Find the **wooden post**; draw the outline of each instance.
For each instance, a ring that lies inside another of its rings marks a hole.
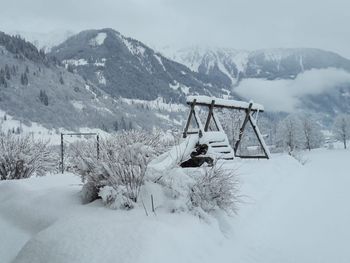
[[[195,98],[191,104],[191,107],[187,122],[183,133],[183,138],[186,138],[187,136],[188,129],[191,121],[192,116],[194,112],[194,108],[196,103],[196,99]]]
[[[96,137],[97,141],[97,161],[99,158],[100,151],[99,146],[99,136],[97,133],[97,139]]]
[[[255,126],[251,119],[251,116],[249,116],[249,121],[251,125],[253,128],[254,132],[256,135],[258,139],[259,143],[261,146],[267,159],[269,159],[270,158],[268,153],[267,150],[266,148],[265,150],[265,147],[262,141],[263,139],[264,138],[260,138],[260,133],[257,132],[257,129],[256,124]]]
[[[151,195],[151,202],[152,208],[152,212],[156,215],[155,211],[154,202],[153,195]]]
[[[246,111],[246,115],[242,125],[240,129],[239,135],[239,139],[237,141],[235,145],[234,150],[235,155],[236,155],[238,148],[242,139],[244,130],[246,125],[249,120],[250,116],[250,114],[252,107],[253,104],[251,103],[249,103],[249,106],[247,110]]]
[[[212,101],[209,107],[208,117],[207,118],[204,130],[205,132],[209,130],[208,129],[210,124],[210,120],[212,116],[214,106],[215,102],[215,100],[212,100]]]
[[[64,150],[63,139],[63,135],[65,134],[61,133],[61,171],[63,175],[64,171]]]

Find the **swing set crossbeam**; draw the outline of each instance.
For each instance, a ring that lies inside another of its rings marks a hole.
[[[189,105],[191,105],[195,99],[195,104],[198,106],[205,106],[209,107],[211,106],[214,108],[223,108],[239,110],[246,110],[249,108],[250,104],[252,104],[251,111],[254,112],[264,112],[264,107],[261,105],[256,103],[250,102],[246,102],[234,100],[229,100],[212,97],[204,96],[188,96],[186,102]],[[214,100],[216,104],[212,105],[212,103]]]

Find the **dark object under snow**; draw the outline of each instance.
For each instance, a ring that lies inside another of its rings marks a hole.
[[[213,164],[213,160],[211,157],[205,156],[203,156],[207,153],[208,149],[208,145],[206,144],[197,144],[195,149],[196,150],[191,153],[191,158],[181,163],[180,167],[199,167],[206,163],[210,166],[214,165]]]

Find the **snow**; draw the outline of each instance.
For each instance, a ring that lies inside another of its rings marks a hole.
[[[230,158],[234,158],[234,153],[232,148],[231,147],[227,137],[225,133],[223,132],[222,131],[222,126],[220,130],[221,131],[215,131],[203,132],[203,136],[199,139],[199,143],[209,145],[209,147],[206,155],[213,158],[213,159]],[[221,145],[221,146],[225,145],[225,147],[221,147],[217,148],[212,146]],[[223,151],[228,152],[226,153],[222,153]],[[218,121],[217,124],[221,124]],[[210,142],[216,142],[211,144]]]
[[[154,100],[147,101],[149,100],[132,99],[124,98],[120,98],[121,101],[129,105],[136,104],[144,105],[150,108],[150,109],[161,110],[172,112],[183,112],[189,110],[187,109],[189,108],[182,104],[173,103],[169,102],[170,103],[165,102],[163,98],[159,97]]]
[[[151,169],[152,173],[159,174],[157,173],[161,174],[163,171],[167,171],[178,164],[182,161],[186,160],[193,150],[198,141],[198,135],[190,135],[185,138],[180,144],[175,146],[170,149],[170,151],[166,152],[154,160],[149,164],[149,169]]]
[[[98,46],[103,44],[107,36],[107,33],[103,32],[101,32],[97,34],[97,36],[89,41],[89,44],[93,46]]]
[[[350,156],[350,151],[328,151],[323,149],[304,154],[308,161],[305,166],[298,166],[285,157],[278,157],[280,164],[269,161],[265,164],[276,166],[276,174],[266,174],[266,167],[258,166],[243,169],[248,175],[244,180],[249,183],[244,186],[254,188],[251,176],[255,173],[250,169],[260,169],[261,177],[253,183],[260,184],[260,197],[256,195],[253,206],[249,209],[251,213],[242,213],[236,225],[236,242],[238,254],[233,257],[232,261],[237,258],[245,258],[244,262],[348,262],[350,258],[350,253],[347,248],[350,238],[350,229],[346,222],[350,221],[350,210],[345,200],[349,198],[349,193],[345,187],[350,181],[348,174],[349,166],[346,162]],[[269,185],[272,183],[277,186]]]
[[[68,64],[76,66],[83,66],[88,65],[88,61],[84,59],[67,59],[69,60],[64,60],[62,61],[64,65],[65,64],[68,65]]]
[[[51,139],[57,136],[57,139],[59,136],[54,129],[48,129],[43,126],[40,124],[35,122],[31,122],[30,125],[27,125],[18,120],[14,119],[11,115],[6,114],[4,111],[0,110],[0,132],[4,132],[6,133],[9,131],[13,131],[14,129],[15,133],[19,128],[21,130],[21,134],[28,135],[30,135],[37,139],[48,140],[53,140]],[[6,115],[6,121],[4,116],[5,116]]]
[[[143,57],[146,50],[143,46],[139,45],[137,45],[131,41],[127,38],[122,37],[122,40],[125,45],[128,49],[130,53],[137,56],[141,56]]]
[[[172,89],[176,91],[177,90],[179,90],[177,89],[181,86],[180,85],[176,80],[175,83],[176,84],[169,83],[169,87]]]
[[[21,131],[21,135],[28,135],[32,136],[36,139],[48,141],[50,145],[60,145],[60,133],[72,133],[75,131],[71,131],[64,128],[50,129],[47,128],[38,123],[34,122],[30,122],[30,125],[23,124],[22,122],[15,119],[10,115],[7,114],[4,111],[0,110],[0,132],[6,132],[14,130],[15,132],[19,127]],[[78,132],[93,132],[98,133],[104,136],[110,135],[104,131],[100,129],[94,129],[86,127],[81,127]],[[84,105],[79,101],[71,101],[74,107],[84,107]],[[97,108],[98,110],[105,111],[110,113],[110,110],[103,108]],[[80,140],[78,137],[73,137],[71,141]],[[6,114],[6,119],[5,121],[4,118]]]
[[[75,108],[79,110],[83,110],[84,106],[84,105],[82,101],[72,100],[71,102],[74,107]]]
[[[249,107],[249,103],[241,101],[231,100],[217,98],[213,97],[203,96],[188,96],[186,101],[189,103],[193,102],[194,99],[196,99],[196,103],[204,103],[210,105],[213,99],[214,101],[215,99],[215,105],[224,106],[241,108],[242,109],[246,109]],[[264,111],[264,107],[262,105],[255,103],[252,106],[252,110],[255,110]]]
[[[177,125],[182,125],[182,122],[179,121],[173,118],[169,118],[171,117],[168,115],[163,114],[159,113],[156,112],[155,115],[159,118],[163,120],[165,120],[171,123],[171,122]]]
[[[232,75],[226,68],[222,63],[220,60],[217,64],[218,67],[220,71],[224,73],[231,81],[231,84],[235,84],[236,83],[236,79],[232,77]]]
[[[105,85],[106,85],[106,80],[104,76],[102,71],[97,71],[96,73],[95,71],[97,79],[100,84]]]
[[[89,85],[85,84],[85,89],[91,93],[94,97],[95,100],[98,100],[98,97],[96,93],[91,89]]]
[[[179,83],[176,81],[174,81],[175,84],[170,83],[169,86],[172,89],[176,91],[180,88],[182,92],[186,95],[189,94],[190,87],[187,86]]]
[[[99,62],[98,60],[93,64],[96,66],[100,67],[104,67],[105,66],[106,58],[102,58]]]
[[[237,76],[232,72],[231,74],[225,65],[235,66],[239,74],[246,71],[247,66],[251,52],[243,50],[239,50],[227,48],[223,48],[203,47],[196,46],[194,47],[184,48],[176,50],[168,50],[162,49],[163,53],[169,58],[185,65],[193,71],[198,73],[198,70],[201,65],[205,65],[207,73],[217,64],[221,72],[228,76],[231,80],[233,84],[237,82]]]
[[[161,66],[164,72],[165,71],[166,72],[167,71],[162,61],[162,59],[160,55],[158,54],[154,54],[154,56],[157,60]]]
[[[190,87],[183,85],[181,87],[182,92],[187,95],[188,94],[189,94]]]
[[[249,61],[249,52],[245,51],[240,51],[242,52],[237,52],[232,58],[232,60],[236,66],[238,72],[245,72]]]
[[[169,199],[158,184],[146,185],[143,189],[141,195],[149,214],[147,217],[142,207],[137,207],[131,211],[115,210],[104,207],[99,200],[86,206],[81,204],[79,193],[81,188],[80,179],[72,174],[57,175],[14,181],[0,181],[0,230],[2,234],[0,241],[0,258],[2,263],[47,263],[82,262],[86,263],[105,262],[137,263],[160,262],[176,263],[181,262],[221,262],[268,263],[293,262],[304,263],[315,262],[324,263],[329,262],[346,263],[350,262],[350,252],[348,248],[350,241],[350,208],[348,204],[350,179],[348,175],[350,150],[337,150],[319,149],[303,153],[308,162],[303,166],[290,156],[276,153],[270,161],[244,160],[235,159],[233,167],[240,176],[242,201],[238,215],[229,217],[219,212],[215,213],[204,220],[187,213],[170,213],[162,208]],[[150,211],[150,193],[155,196],[156,214]],[[174,179],[183,174],[168,174]]]
[[[32,43],[36,46],[38,50],[43,49],[44,49],[45,53],[49,53],[53,47],[57,46],[65,41],[70,37],[77,33],[70,30],[61,29],[58,29],[48,32],[22,31],[17,30],[15,31],[9,32],[10,35],[20,35],[26,39],[26,41],[30,41]]]
[[[258,138],[261,143],[261,147],[262,146],[266,154],[266,155],[269,159],[271,158],[271,154],[268,147],[267,146],[262,134],[261,133],[256,121],[256,119],[250,113],[250,118],[252,125],[255,129]]]

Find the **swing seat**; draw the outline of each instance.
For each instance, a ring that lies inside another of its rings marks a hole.
[[[207,131],[209,132],[204,132],[202,137],[199,139],[199,143],[208,145],[207,157],[208,155],[214,159],[234,160],[234,152],[230,145],[227,137],[225,133],[221,131]]]

